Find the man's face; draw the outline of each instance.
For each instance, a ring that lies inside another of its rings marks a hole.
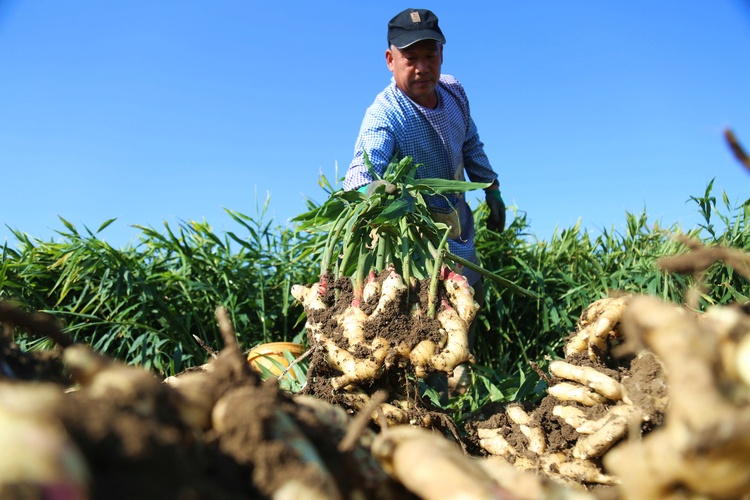
[[[389,70],[393,73],[396,84],[410,99],[425,107],[435,107],[437,103],[437,97],[434,91],[440,75],[442,60],[442,44],[434,40],[425,40],[415,43],[403,49],[392,47],[386,51],[386,59]]]

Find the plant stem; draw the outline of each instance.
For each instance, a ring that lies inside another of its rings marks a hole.
[[[357,246],[356,242],[352,242],[347,245],[345,249],[342,257],[338,264],[339,269],[338,270],[337,277],[340,277],[346,274],[346,268],[353,252]]]
[[[428,317],[434,318],[436,313],[436,301],[439,278],[442,267],[444,251],[444,248],[447,242],[447,239],[450,228],[447,228],[445,232],[436,252],[434,266],[430,283],[429,296]]]
[[[409,243],[410,240],[407,220],[404,216],[400,221],[401,256],[402,264],[402,275],[404,282],[407,286],[407,304],[408,302],[408,293],[411,288],[410,284],[411,272],[411,261]]]
[[[376,257],[375,270],[377,273],[384,269],[385,265],[385,260],[386,246],[387,240],[382,234],[378,240]]]
[[[432,257],[432,259],[425,257],[424,262],[426,273],[426,275],[432,276],[434,268],[434,259],[436,258],[437,252],[433,244],[430,240],[426,240],[426,246],[429,253]],[[415,236],[418,237],[418,235]]]
[[[443,250],[444,256],[449,260],[462,265],[499,284],[511,291],[535,299],[539,299],[538,295],[531,291],[517,285],[511,281],[501,277],[481,267],[446,250]]]
[[[321,276],[327,272],[331,264],[333,251],[337,245],[340,233],[349,219],[349,214],[350,210],[344,209],[335,221],[333,229],[328,236],[321,264]]]
[[[353,285],[354,285],[354,295],[353,304],[360,305],[363,295],[364,277],[366,273],[367,252],[365,246],[360,246],[359,251],[359,255],[356,272]]]

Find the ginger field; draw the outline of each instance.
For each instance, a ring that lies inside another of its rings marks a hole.
[[[392,173],[408,209],[393,210],[395,200],[329,191],[329,201],[300,216],[294,229],[230,211],[240,229],[216,235],[207,223],[189,222],[161,233],[145,226],[139,244],[115,249],[100,237],[107,228],[82,232],[70,224],[57,241],[42,241],[17,231],[16,241],[3,247],[0,263],[0,410],[4,465],[0,469],[1,498],[366,498],[637,499],[750,498],[750,308],[750,234],[746,204],[733,205],[725,194],[717,200],[710,182],[702,196],[690,197],[705,221],[697,228],[662,227],[642,215],[627,214],[624,229],[591,234],[576,227],[557,232],[548,242],[534,239],[521,211],[502,235],[483,228],[484,206],[477,207],[477,245],[485,286],[480,297],[454,269],[462,263],[444,249],[446,229],[422,212],[421,187],[409,179],[410,165],[401,164]],[[246,351],[258,344],[280,340],[302,343],[306,352],[278,379],[249,365]],[[428,377],[451,375],[457,366],[469,366],[469,386],[441,401]],[[472,320],[476,325],[476,344],[469,341]],[[458,187],[429,185],[429,190]]]

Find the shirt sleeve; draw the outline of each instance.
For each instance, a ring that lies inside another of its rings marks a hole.
[[[369,183],[373,180],[364,162],[364,152],[366,151],[369,159],[376,173],[382,176],[395,153],[397,148],[393,125],[382,108],[376,102],[366,111],[354,149],[354,157],[346,173],[343,188],[347,190],[353,190]]]
[[[493,182],[499,177],[490,164],[489,160],[484,150],[484,146],[480,139],[476,126],[472,118],[469,118],[469,128],[467,134],[466,140],[463,147],[464,167],[469,179],[474,182]]]
[[[468,98],[462,85],[456,80],[457,91],[462,99],[467,119],[467,132],[463,147],[464,168],[470,180],[474,182],[493,182],[498,178],[497,174],[492,167],[484,150],[484,145],[480,139],[476,125],[471,115]]]

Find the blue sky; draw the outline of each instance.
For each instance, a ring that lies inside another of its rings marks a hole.
[[[347,168],[364,110],[391,79],[384,61],[387,21],[405,7],[427,7],[437,14],[447,39],[443,72],[456,76],[466,88],[482,141],[499,178],[506,203],[526,213],[535,237],[543,239],[578,222],[592,231],[623,227],[626,213],[648,212],[651,221],[693,227],[700,219],[689,197],[700,195],[713,177],[717,196],[724,189],[734,203],[750,198],[750,177],[732,157],[721,136],[729,126],[750,149],[750,2],[745,0],[515,1],[405,3],[389,1],[252,2],[248,0],[184,1],[160,0],[0,0],[0,242],[14,243],[6,225],[44,240],[55,239],[61,216],[80,228],[95,229],[110,217],[118,220],[99,235],[116,246],[137,240],[136,224],[160,228],[186,220],[208,221],[216,232],[238,229],[224,211],[224,207],[253,216],[270,193],[269,215],[280,225],[305,210],[305,197],[324,202],[317,175],[323,173],[332,180]]]

